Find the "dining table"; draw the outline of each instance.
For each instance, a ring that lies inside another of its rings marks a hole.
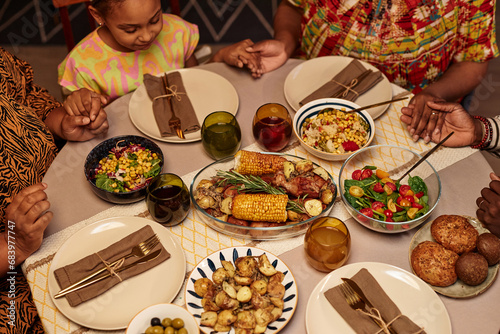
[[[145,135],[134,126],[129,116],[129,105],[133,92],[117,99],[105,107],[109,123],[107,135],[84,142],[69,142],[62,148],[43,179],[48,186],[46,190],[53,214],[53,218],[46,230],[42,247],[25,261],[22,267],[29,284],[40,317],[46,333],[124,333],[125,329],[106,331],[85,327],[68,319],[55,305],[50,296],[48,280],[51,264],[61,245],[79,230],[107,218],[126,216],[142,217],[156,224],[148,213],[145,201],[123,205],[106,202],[95,195],[85,177],[84,162],[89,152],[102,140],[121,135]],[[186,278],[197,264],[212,253],[228,247],[247,246],[259,248],[277,255],[290,269],[295,279],[298,291],[297,302],[294,314],[280,332],[284,334],[306,333],[306,313],[310,295],[317,285],[328,273],[320,272],[310,266],[305,256],[302,235],[286,239],[265,241],[240,238],[223,234],[208,227],[192,206],[189,215],[180,225],[165,228],[182,247],[186,260]],[[440,147],[428,160],[438,172],[442,188],[440,200],[427,222],[441,215],[450,214],[474,217],[477,209],[476,200],[483,188],[488,186],[492,169],[480,152],[469,147],[457,148]],[[283,66],[257,79],[252,78],[247,70],[229,66],[223,63],[211,63],[200,65],[196,69],[216,73],[229,81],[237,91],[239,105],[236,116],[242,131],[241,148],[253,151],[262,151],[253,138],[252,119],[258,108],[265,103],[279,103],[286,107],[293,118],[295,112],[285,97],[284,85],[288,75],[293,69],[303,64],[305,60],[289,59]],[[351,252],[345,265],[364,262],[381,263],[397,267],[412,273],[409,258],[410,244],[419,227],[400,233],[381,233],[366,228],[352,218],[338,197],[329,214],[346,222],[351,236]],[[435,293],[445,306],[451,324],[452,332],[458,334],[486,333],[497,334],[500,330],[499,304],[500,296],[500,283],[495,281],[486,289],[474,297],[458,298]],[[175,143],[155,140],[164,155],[163,171],[180,175],[188,187],[198,171],[214,161],[204,151],[201,142]],[[394,145],[408,148],[422,155],[436,145],[413,140],[400,120],[401,110],[409,101],[392,103],[385,112],[375,120],[375,137],[371,145]],[[294,137],[283,152],[306,158],[324,167],[337,183],[342,161],[326,161],[309,154]],[[432,324],[441,315],[433,314],[433,307],[420,309],[419,317]],[[185,306],[184,286],[172,302]],[[392,84],[392,96],[411,94]],[[336,334],[335,323],[323,331]]]

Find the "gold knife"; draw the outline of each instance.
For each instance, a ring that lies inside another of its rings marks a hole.
[[[360,287],[352,279],[346,278],[340,278],[349,285],[359,296],[369,309],[375,309],[375,308],[364,294]],[[389,332],[393,334],[396,334],[392,328],[388,327]],[[380,324],[373,318],[371,319],[374,321],[380,326]]]
[[[80,285],[73,287],[72,289],[57,293],[54,297],[56,299],[64,296],[70,293],[78,290],[82,288],[93,284],[111,276],[112,274],[108,272],[104,275],[96,278],[90,281],[88,281]],[[114,271],[117,273],[123,271],[140,264],[148,262],[158,257],[163,249],[160,249],[154,252],[153,252],[130,264],[119,268]]]

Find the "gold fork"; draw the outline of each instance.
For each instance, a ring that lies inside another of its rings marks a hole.
[[[348,304],[352,309],[356,310],[360,310],[370,314],[374,313],[369,309],[367,309],[367,305],[363,300],[351,287],[348,283],[343,283],[339,285],[342,292]],[[370,316],[370,319],[376,323],[380,328],[384,328],[380,321]],[[384,330],[384,333],[394,333],[391,328],[388,328],[389,332]]]
[[[173,106],[171,100],[172,96],[168,96],[167,99],[171,109],[172,115],[171,119],[169,121],[169,125],[171,129],[176,131],[177,136],[182,139],[185,139],[185,137],[181,127],[181,121],[175,114]],[[163,77],[162,75],[162,80],[166,93],[169,94],[169,87],[167,75],[165,72]]]
[[[142,257],[147,255],[158,245],[159,241],[158,237],[155,233],[154,235],[133,247],[130,253],[115,261],[108,265],[112,267],[120,261],[125,260],[133,256],[138,257]],[[55,296],[56,299],[61,295],[70,290],[80,285],[103,272],[108,268],[104,267],[87,276],[75,283],[58,292]]]

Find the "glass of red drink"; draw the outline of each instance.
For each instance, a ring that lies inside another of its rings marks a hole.
[[[292,133],[292,121],[287,109],[283,105],[275,103],[269,103],[261,106],[256,113],[253,120],[253,134],[255,139],[260,146],[267,151],[276,152],[281,150],[286,147],[290,140]]]
[[[147,204],[148,210],[154,220],[165,226],[174,226],[180,224],[186,217],[190,208],[190,201],[189,190],[181,178],[175,174],[167,173],[163,173],[155,177],[151,182],[147,188],[146,202]]]

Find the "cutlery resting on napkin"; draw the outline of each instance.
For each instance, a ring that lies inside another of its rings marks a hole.
[[[130,253],[130,251],[135,245],[155,234],[149,225],[132,233],[104,249],[100,250],[73,263],[57,269],[54,272],[55,278],[62,290],[85,277],[91,273],[102,268],[104,264],[103,260],[110,263]],[[160,243],[153,250],[161,250],[160,254],[150,261],[145,262],[118,272],[94,284],[82,288],[76,291],[69,293],[65,296],[70,306],[74,307],[82,303],[98,296],[122,281],[146,271],[163,262],[171,256],[166,249]],[[137,257],[125,260],[120,266],[124,268],[137,261]]]
[[[299,102],[301,106],[313,100],[324,98],[340,98],[352,101],[354,101],[361,95],[376,85],[383,78],[381,72],[368,69],[366,69],[360,61],[354,59],[342,70],[329,81]]]
[[[364,295],[379,312],[385,323],[390,325],[392,331],[399,334],[421,334],[426,332],[406,316],[401,314],[401,312],[395,303],[389,297],[371,274],[367,270],[363,268],[351,278],[359,287],[363,291]],[[349,306],[339,285],[326,291],[324,294],[329,302],[356,333],[364,333],[368,334],[383,333],[385,332],[374,322],[370,316],[354,309]]]
[[[181,129],[184,133],[192,133],[200,130],[200,126],[194,109],[192,105],[183,83],[181,73],[177,72],[167,73],[169,88],[166,92],[161,77],[157,77],[149,74],[144,74],[144,82],[147,92],[153,103],[153,112],[162,137],[177,136],[176,131],[171,128],[169,122],[173,115],[172,108],[176,116],[180,119]]]

